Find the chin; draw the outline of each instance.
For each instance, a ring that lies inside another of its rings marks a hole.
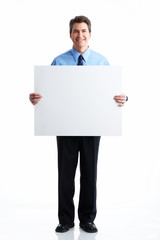
[[[78,47],[84,47],[86,45],[84,44],[77,44]]]

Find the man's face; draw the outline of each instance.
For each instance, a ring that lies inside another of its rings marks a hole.
[[[73,46],[76,50],[80,52],[84,52],[88,47],[88,42],[91,36],[91,33],[89,32],[88,25],[84,22],[80,23],[75,23],[73,26],[72,31],[70,35],[71,40],[73,41]]]

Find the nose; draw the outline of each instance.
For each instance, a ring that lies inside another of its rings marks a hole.
[[[82,32],[80,31],[79,30],[78,37],[82,37]]]

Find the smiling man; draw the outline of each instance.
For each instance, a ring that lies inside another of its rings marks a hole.
[[[100,137],[86,136],[57,136],[58,158],[58,205],[59,209],[58,210],[59,224],[56,229],[56,232],[65,232],[74,226],[74,222],[75,210],[73,198],[75,189],[74,182],[77,164],[78,162],[78,155],[80,152],[80,171],[81,175],[80,180],[80,191],[78,211],[78,215],[80,223],[80,227],[85,231],[91,233],[98,231],[94,223],[97,211],[96,206],[96,192],[97,170],[97,162]],[[88,43],[91,36],[91,22],[86,16],[78,16],[70,21],[70,37],[73,43],[73,48],[70,50],[60,55],[54,59],[51,65],[110,65],[105,57],[89,48]],[[39,93],[32,93],[30,96],[30,100],[34,106],[36,105],[42,97]],[[121,106],[123,106],[127,99],[126,95],[114,96],[114,100]]]
[[[70,37],[72,40],[74,49],[78,52],[80,53],[84,53],[87,50],[88,46],[88,42],[91,36],[91,31],[89,31],[88,26],[85,22],[80,23],[82,24],[76,23],[70,28],[72,28],[70,33]]]

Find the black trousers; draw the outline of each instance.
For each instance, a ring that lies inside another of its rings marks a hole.
[[[61,136],[57,137],[58,157],[58,194],[59,198],[58,203],[58,212],[59,222],[62,224],[73,224],[74,220],[75,211],[73,199],[75,190],[75,181],[74,183],[76,169],[78,161],[78,154],[80,151],[80,191],[78,211],[78,216],[81,223],[93,222],[96,216],[96,189],[97,171],[97,167],[98,151],[99,147],[100,137],[76,137]]]

